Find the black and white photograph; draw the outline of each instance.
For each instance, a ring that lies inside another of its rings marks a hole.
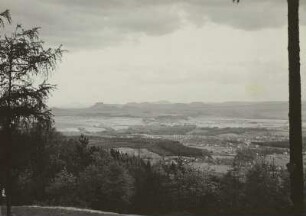
[[[0,0],[0,216],[273,216],[306,215],[306,82],[306,0]]]

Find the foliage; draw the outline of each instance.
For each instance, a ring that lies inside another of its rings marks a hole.
[[[4,20],[7,20],[10,24],[11,20],[11,16],[9,10],[6,10],[0,13],[0,26],[3,27],[4,27]]]
[[[262,163],[257,163],[247,172],[245,186],[245,199],[246,205],[245,207],[254,213],[258,213],[261,211],[264,213],[277,210],[280,212],[283,212],[283,206],[290,206],[289,196],[288,183],[288,175],[282,170],[277,170],[277,167],[264,162]]]
[[[72,205],[75,201],[75,189],[77,184],[76,180],[77,180],[75,176],[71,173],[70,173],[65,169],[63,169],[57,174],[50,184],[46,189],[48,194],[53,198],[49,201],[52,203],[61,203],[61,205],[67,206]]]
[[[223,176],[216,176],[208,170],[198,170],[188,165],[181,156],[172,161],[161,161],[153,164],[138,157],[125,155],[115,150],[109,151],[89,145],[87,137],[73,138],[65,137],[53,130],[45,134],[44,144],[46,161],[41,165],[35,157],[40,155],[32,153],[40,150],[29,144],[27,150],[23,152],[23,157],[32,159],[26,159],[16,162],[15,169],[19,174],[14,183],[14,192],[23,195],[13,199],[15,204],[37,204],[84,207],[98,210],[144,214],[156,214],[176,212],[188,212],[201,214],[208,213],[275,213],[283,211],[290,206],[289,195],[288,173],[284,170],[262,161],[255,161],[244,169],[233,169]],[[15,136],[22,136],[22,141],[31,143],[37,138],[34,127],[33,132],[27,136],[20,134]],[[42,182],[40,189],[34,189],[38,181]],[[44,171],[39,174],[35,171],[41,166]]]
[[[57,61],[61,58],[63,52],[61,47],[54,49],[49,48],[47,49],[43,47],[44,42],[39,39],[39,28],[23,29],[21,25],[17,25],[15,30],[9,37],[7,35],[0,37],[0,122],[4,128],[6,120],[12,126],[23,126],[20,128],[24,128],[24,124],[36,120],[40,122],[40,124],[51,122],[51,113],[46,104],[46,100],[50,91],[55,87],[47,83],[47,76],[49,72],[55,69]],[[34,82],[34,77],[39,76],[42,78],[42,83]]]

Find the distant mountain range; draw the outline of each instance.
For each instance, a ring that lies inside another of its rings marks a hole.
[[[105,104],[101,102],[97,103],[90,107],[86,108],[53,108],[52,110],[55,116],[61,116],[66,115],[70,116],[79,115],[120,117],[140,117],[145,118],[166,116],[174,118],[181,118],[202,116],[224,118],[238,118],[261,119],[288,119],[288,102],[234,102],[212,103],[195,102],[189,103],[172,103],[165,101],[161,101],[159,102],[128,103],[126,104]],[[304,119],[306,119],[306,110],[304,107],[303,112]]]

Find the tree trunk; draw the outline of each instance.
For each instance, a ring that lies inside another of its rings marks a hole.
[[[296,213],[303,213],[303,203],[304,199],[303,194],[304,191],[303,172],[302,139],[301,105],[301,89],[300,66],[300,56],[299,33],[299,0],[288,0],[288,46],[289,68],[289,129],[290,151],[290,160],[289,167],[290,175],[291,195],[291,199],[293,203],[293,208]]]
[[[12,145],[11,138],[11,131],[9,127],[8,129],[8,133],[7,154],[7,159],[6,176],[6,186],[5,190],[6,196],[6,204],[7,216],[11,216],[11,191],[12,187],[11,186],[12,182],[11,175],[11,143]]]
[[[6,214],[7,216],[11,216],[11,132],[9,128],[8,127],[8,123],[6,123],[4,130],[4,135],[3,139],[4,143],[3,148],[4,160],[3,158],[4,163],[3,168],[4,168],[3,173],[5,176],[5,190],[6,210]]]
[[[11,105],[11,101],[12,81],[12,67],[13,61],[11,57],[9,59],[9,73],[8,94],[8,102],[7,100],[8,110],[7,121],[5,126],[6,128],[6,137],[7,135],[6,141],[7,139],[6,146],[6,185],[5,189],[6,197],[6,208],[7,216],[11,216],[11,192],[12,186],[11,188],[12,181],[11,177],[12,159],[12,124]]]

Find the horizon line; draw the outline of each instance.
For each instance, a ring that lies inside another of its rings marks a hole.
[[[196,103],[207,104],[216,104],[235,103],[289,103],[289,101],[281,100],[274,100],[252,101],[238,101],[240,100],[234,101],[218,101],[214,102],[212,101],[206,102],[202,101],[182,102],[174,102],[166,100],[160,100],[158,101],[146,101],[136,102],[134,101],[122,103],[108,103],[101,101],[89,104],[86,104],[72,105],[73,103],[65,105],[60,105],[50,106],[51,109],[58,108],[58,109],[81,108],[89,108],[94,106],[98,104],[111,105],[119,105],[138,104],[192,104]],[[306,102],[306,100],[301,101],[304,102],[302,103]]]

